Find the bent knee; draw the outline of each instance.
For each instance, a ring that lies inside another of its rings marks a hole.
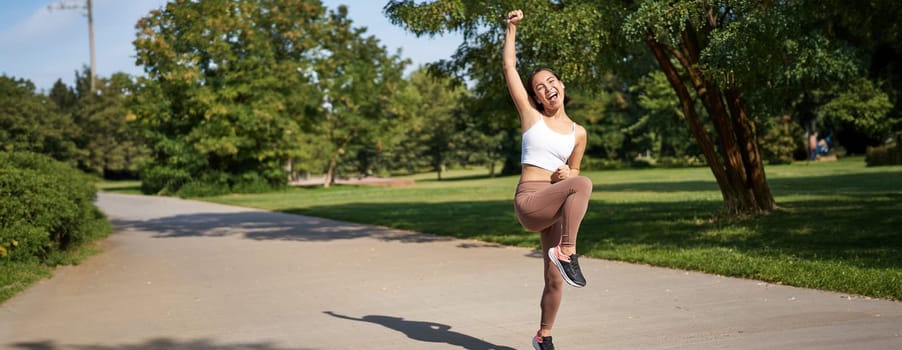
[[[573,178],[573,186],[576,190],[580,191],[591,192],[593,189],[593,185],[591,181],[592,180],[585,176],[577,176]]]

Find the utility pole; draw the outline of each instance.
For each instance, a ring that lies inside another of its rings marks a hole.
[[[90,90],[92,95],[96,89],[96,84],[95,80],[96,74],[96,68],[95,47],[93,27],[93,11],[92,0],[86,0],[87,13],[89,30],[90,59],[91,69],[90,84]]]
[[[96,72],[95,44],[94,40],[93,21],[93,0],[85,0],[85,5],[78,5],[72,4],[66,1],[62,1],[54,5],[49,5],[47,9],[52,10],[56,9],[61,10],[82,9],[86,10],[86,15],[88,19],[89,34],[90,56],[90,92],[93,93],[96,89],[96,84],[95,80]]]

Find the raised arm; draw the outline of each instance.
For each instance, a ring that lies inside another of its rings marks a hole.
[[[520,10],[515,10],[508,13],[507,18],[507,26],[505,40],[503,50],[503,70],[510,94],[520,115],[522,129],[526,130],[534,121],[526,116],[536,109],[531,105],[530,99],[519,75],[517,71],[516,62],[516,34],[517,26],[523,18],[523,12]]]

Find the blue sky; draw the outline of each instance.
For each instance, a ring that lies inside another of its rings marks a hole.
[[[32,80],[39,90],[48,90],[56,80],[61,78],[68,85],[72,85],[75,72],[90,64],[90,60],[87,19],[84,10],[49,10],[48,5],[63,3],[74,5],[83,5],[85,0],[3,0],[3,9],[0,13],[0,74]],[[134,38],[134,24],[151,10],[159,8],[166,4],[166,0],[94,0],[94,29],[97,71],[100,76],[108,77],[115,72],[121,71],[134,75],[143,74],[141,68],[134,65],[134,49],[131,43]],[[322,1],[327,8],[334,9],[340,4],[346,4],[355,26],[367,27],[367,34],[377,37],[392,54],[399,47],[402,51],[402,56],[413,61],[412,67],[450,57],[462,39],[458,34],[432,38],[425,37],[419,38],[391,24],[381,12],[385,1],[361,0],[327,0]]]

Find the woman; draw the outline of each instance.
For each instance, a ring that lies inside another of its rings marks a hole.
[[[517,26],[524,17],[522,11],[516,9],[507,15],[507,30],[503,51],[503,68],[509,91],[519,113],[523,136],[522,153],[522,173],[515,197],[515,209],[519,221],[526,229],[540,232],[543,255],[545,284],[541,300],[541,319],[539,329],[532,341],[536,350],[553,349],[551,332],[562,299],[562,285],[564,281],[575,287],[584,287],[586,282],[579,268],[576,251],[576,238],[580,224],[586,212],[593,185],[589,179],[579,175],[580,164],[585,149],[587,136],[584,128],[574,123],[565,112],[566,99],[565,86],[551,69],[539,69],[531,74],[525,87],[516,69],[516,44],[515,39]]]

